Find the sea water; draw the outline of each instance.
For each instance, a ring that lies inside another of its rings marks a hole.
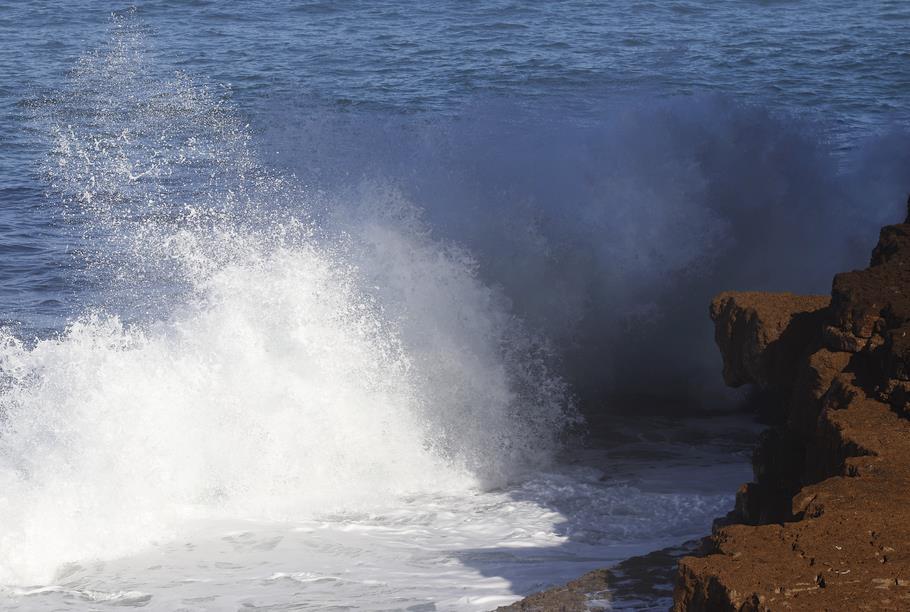
[[[835,268],[864,250],[857,235],[899,210],[906,176],[906,54],[893,42],[908,34],[904,6],[883,2],[870,13],[845,3],[750,3],[720,9],[702,3],[524,6],[509,4],[433,8],[274,4],[244,11],[216,4],[158,2],[110,15],[92,5],[3,7],[3,201],[0,477],[0,596],[8,609],[103,609],[120,606],[167,610],[274,609],[489,609],[595,569],[701,537],[731,506],[736,484],[749,478],[748,451],[755,426],[731,416],[628,417],[642,406],[613,403],[608,436],[587,446],[578,407],[602,386],[669,387],[718,409],[735,401],[711,388],[718,368],[703,310],[712,292],[745,283],[824,287]],[[603,595],[616,608],[666,608],[669,583],[657,589]],[[799,229],[810,218],[820,230],[809,251]]]

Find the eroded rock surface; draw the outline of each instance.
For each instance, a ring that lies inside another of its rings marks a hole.
[[[673,602],[674,612],[910,610],[910,359],[910,217],[905,223],[883,228],[868,269],[836,275],[830,297],[784,293],[729,292],[718,295],[709,308],[724,363],[723,377],[730,386],[750,384],[760,388],[775,408],[769,412],[772,423],[752,456],[755,480],[739,488],[734,512],[716,524],[713,535],[703,542],[703,555],[684,557],[679,563]],[[566,585],[531,596],[502,610],[529,612],[608,609],[620,586],[621,567],[592,572]],[[661,577],[652,575],[644,579],[658,585]],[[653,602],[660,598],[651,593],[645,599]]]
[[[910,219],[905,223],[884,228],[868,269],[839,274],[834,279],[831,297],[760,293],[724,293],[710,306],[718,344],[724,358],[724,381],[733,386],[750,383],[771,391],[779,407],[777,421],[763,437],[753,459],[755,481],[740,488],[736,508],[724,526],[717,526],[708,543],[710,554],[701,558],[688,557],[679,562],[674,611],[845,610],[910,610],[910,422],[907,418],[910,389]]]
[[[726,292],[719,295],[711,304],[710,315],[715,324],[715,337],[724,358],[723,377],[728,385],[736,387],[749,383],[772,389],[790,385],[794,367],[802,349],[807,347],[817,334],[818,322],[830,300],[828,296],[804,296],[786,293]]]

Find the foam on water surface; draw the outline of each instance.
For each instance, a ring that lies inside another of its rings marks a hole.
[[[544,472],[518,486],[490,492],[425,493],[403,497],[389,504],[375,504],[367,511],[346,511],[293,522],[232,519],[197,521],[187,524],[185,535],[150,545],[144,552],[108,561],[72,563],[62,567],[49,586],[4,588],[2,602],[12,610],[55,610],[62,605],[96,609],[123,606],[160,610],[206,610],[239,609],[489,610],[536,590],[571,579],[587,571],[697,536],[731,503],[726,489],[745,476],[744,453],[725,457],[720,447],[681,452],[671,459],[649,464],[631,456],[648,451],[648,442],[628,442],[623,449],[626,458],[598,456],[626,478],[602,478],[603,471],[580,465]],[[708,461],[714,462],[712,486],[683,487],[679,476]],[[658,609],[667,602],[663,600],[646,602],[615,599],[610,604],[616,609]],[[634,483],[635,474],[659,485]]]

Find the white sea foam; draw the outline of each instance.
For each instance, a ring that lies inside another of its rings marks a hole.
[[[186,523],[186,533],[117,559],[67,564],[54,579],[52,587],[0,587],[0,608],[30,612],[132,606],[164,611],[203,611],[254,608],[273,610],[393,609],[483,611],[509,603],[523,594],[575,578],[585,572],[702,533],[715,515],[728,508],[731,500],[726,490],[749,471],[744,461],[722,468],[722,458],[713,465],[711,485],[692,486],[680,473],[690,474],[694,466],[677,464],[673,470],[649,469],[649,475],[679,483],[656,491],[601,481],[599,471],[576,467],[541,473],[522,485],[491,492],[425,492],[384,503],[375,499],[368,510],[340,512],[317,518],[299,517],[291,522],[251,520],[232,518],[198,520]],[[669,587],[662,601],[628,602],[607,592],[604,597],[614,609],[666,609]],[[681,456],[662,462],[673,465]]]
[[[4,332],[0,354],[3,377],[0,435],[0,583],[47,584],[64,563],[115,558],[179,537],[192,519],[292,520],[386,504],[408,493],[462,491],[499,485],[551,459],[561,430],[574,419],[564,384],[550,373],[547,344],[526,332],[497,291],[481,284],[469,254],[453,245],[439,244],[420,222],[418,208],[378,186],[345,215],[315,215],[305,190],[257,165],[248,130],[223,100],[183,75],[163,80],[145,68],[143,32],[130,20],[115,20],[110,45],[80,61],[67,90],[36,112],[36,122],[48,128],[53,150],[47,168],[51,184],[86,231],[89,277],[100,285],[99,302],[58,336],[27,344]]]

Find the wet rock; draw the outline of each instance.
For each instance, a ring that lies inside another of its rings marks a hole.
[[[511,605],[497,608],[497,612],[584,612],[588,610],[607,610],[606,605],[589,605],[589,601],[596,600],[600,597],[608,597],[608,591],[612,576],[610,570],[602,569],[591,572],[562,586],[531,595]]]
[[[668,610],[672,601],[672,585],[679,558],[699,550],[700,542],[687,542],[681,546],[671,547],[628,559],[610,569],[595,570],[565,585],[535,594],[508,606],[498,608],[498,612],[587,612],[616,609],[630,610],[662,608]]]

